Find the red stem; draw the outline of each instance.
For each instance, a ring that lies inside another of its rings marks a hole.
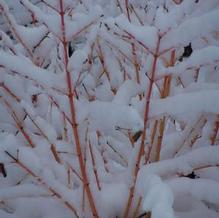
[[[71,75],[67,68],[68,64],[67,39],[66,41],[65,30],[64,11],[63,4],[63,0],[60,0],[60,15],[61,19],[62,37],[62,41],[64,52],[64,62],[66,74],[66,81],[68,89],[68,96],[70,107],[72,124],[72,128],[76,146],[77,153],[80,169],[82,176],[86,194],[87,194],[88,199],[89,203],[92,213],[93,217],[98,218],[99,218],[98,212],[97,212],[93,197],[90,188],[85,166],[82,155],[82,150],[78,132],[78,125],[76,119],[76,113],[74,101],[74,94],[72,84],[72,80]]]
[[[95,177],[98,190],[101,191],[100,180],[99,179],[98,172],[96,166],[95,158],[93,152],[90,140],[89,141],[89,149],[91,157],[92,165],[93,165],[93,169]]]
[[[125,3],[126,11],[129,22],[131,22],[129,10],[129,1],[127,0],[125,0]]]
[[[138,172],[139,172],[141,159],[143,154],[144,154],[144,150],[145,144],[144,144],[146,137],[146,131],[149,114],[150,102],[150,100],[152,92],[152,87],[153,87],[156,70],[156,68],[158,57],[159,50],[161,37],[159,36],[155,53],[152,68],[151,73],[151,77],[149,86],[148,91],[146,97],[145,107],[144,118],[144,127],[141,142],[140,148],[138,154],[134,172],[134,180],[133,185],[130,189],[129,197],[128,201],[123,218],[128,218],[129,216],[129,212],[131,208],[134,196],[135,189],[137,176]],[[148,162],[148,158],[147,156],[147,160]]]

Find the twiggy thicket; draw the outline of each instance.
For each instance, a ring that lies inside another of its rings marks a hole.
[[[15,217],[28,217],[28,210],[22,214],[18,207],[43,208],[42,203],[54,208],[57,214],[39,209],[37,217],[58,217],[59,212],[65,217],[85,217],[106,218],[113,217],[134,218],[138,217],[169,218],[176,214],[180,217],[191,217],[189,208],[183,209],[188,201],[198,206],[192,211],[199,210],[216,217],[219,212],[219,196],[213,194],[219,186],[219,138],[218,134],[219,122],[219,73],[218,69],[219,53],[219,4],[218,0],[180,1],[164,0],[144,1],[112,0],[93,1],[79,0],[42,0],[36,1],[22,0],[14,2],[14,10],[18,5],[26,19],[18,20],[22,18],[12,10],[5,1],[0,0],[0,17],[1,21],[0,40],[0,173],[0,216]],[[206,195],[203,187],[211,186]],[[25,200],[29,198],[33,199],[33,205]],[[185,199],[179,204],[181,196]],[[180,214],[184,210],[188,213]],[[36,200],[41,199],[41,203]]]

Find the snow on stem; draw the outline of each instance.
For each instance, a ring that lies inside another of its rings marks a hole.
[[[11,30],[15,37],[22,45],[27,52],[30,57],[33,58],[33,54],[31,50],[28,46],[24,41],[22,38],[23,37],[19,34],[18,27],[18,26],[14,18],[9,14],[9,10],[6,4],[1,0],[0,1],[0,10],[4,11],[3,12],[3,14]]]
[[[56,149],[56,145],[52,142],[51,142],[49,138],[46,134],[43,129],[41,129],[37,122],[34,119],[28,111],[24,108],[22,108],[25,114],[25,117],[28,116],[33,125],[38,129],[40,133],[48,142],[51,146],[51,151],[55,159],[58,163],[61,163],[61,159]],[[15,111],[12,107],[10,103],[6,100],[4,98],[4,101],[6,105],[11,111],[11,115],[14,120],[16,124],[18,129],[19,129],[30,146],[34,148],[35,146],[35,145],[32,141],[30,136],[25,130]],[[15,94],[3,83],[2,84],[1,82],[0,87],[3,87],[8,94],[13,98],[14,98],[16,102],[21,103],[21,101],[19,97]]]
[[[42,185],[52,194],[57,198],[64,202],[65,206],[72,211],[77,218],[80,218],[74,206],[64,199],[64,197],[54,189],[52,187],[48,186],[46,182],[40,177],[37,175],[30,169],[17,158],[13,156],[13,155],[6,151],[5,152],[14,162],[17,165],[22,169],[25,171],[34,178]]]
[[[22,134],[29,145],[30,147],[34,148],[36,146],[33,142],[30,136],[26,131],[24,128],[24,127],[21,120],[19,118],[16,112],[13,108],[11,104],[5,99],[3,99],[4,102],[6,106],[11,113],[10,113],[18,129]]]
[[[219,146],[208,146],[206,147],[200,148],[190,152],[187,154],[177,157],[170,159],[164,160],[157,162],[152,163],[144,166],[140,169],[138,177],[138,180],[144,179],[145,175],[150,174],[155,174],[160,176],[161,177],[169,175],[187,175],[193,171],[194,170],[196,170],[209,167],[218,166],[219,162],[218,156]]]

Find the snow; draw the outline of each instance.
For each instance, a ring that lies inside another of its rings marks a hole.
[[[129,35],[130,34],[135,40],[140,42],[142,43],[151,50],[155,50],[158,37],[157,31],[156,28],[148,26],[140,26],[134,25],[128,22],[127,18],[124,16],[122,15],[117,18],[114,21],[119,27],[123,31]]]
[[[25,10],[23,6],[19,4],[19,0],[7,0],[6,2],[9,8],[9,11],[14,15],[17,22],[17,23],[22,24],[27,24],[31,19],[31,17],[29,13]],[[6,33],[9,30],[9,26],[5,23],[3,18],[1,16],[0,19],[0,29],[5,31]],[[33,1],[31,2],[36,2],[37,0]],[[1,5],[2,3],[4,1],[1,1]]]
[[[41,165],[39,157],[35,154],[31,148],[23,147],[18,150],[18,157],[21,162],[24,166],[28,166],[33,172],[38,173],[41,168]]]
[[[198,50],[192,53],[192,55],[186,60],[182,63],[179,63],[174,66],[175,67],[170,67],[164,70],[164,72],[160,71],[159,74],[160,75],[171,73],[174,74],[179,74],[189,69],[196,68],[196,69],[202,66],[209,65],[215,63],[217,63],[219,60],[219,47],[217,46],[208,46],[208,47]]]
[[[130,101],[131,98],[135,96],[139,93],[139,88],[137,84],[130,80],[128,80],[124,82],[123,85],[122,84],[114,97],[113,101],[112,102],[116,104],[123,104],[128,105]]]
[[[34,80],[40,84],[47,88],[51,88],[55,82],[56,81],[60,81],[60,77],[57,76],[53,74],[53,73],[43,69],[35,66],[31,64],[31,63],[27,58],[20,56],[15,56],[1,51],[0,54],[1,57],[0,62],[0,66],[1,66],[7,69],[16,73],[16,72],[24,77],[29,77],[29,78]],[[45,74],[47,75],[45,78]],[[12,62],[13,64],[13,65],[11,64]]]
[[[209,146],[208,147],[200,148],[183,155],[179,157],[177,157],[170,159],[164,160],[159,163],[153,163],[147,166],[143,166],[140,171],[139,174],[139,179],[142,180],[146,174],[150,173],[157,174],[160,176],[178,174],[187,175],[193,171],[195,169],[201,168],[207,166],[213,166],[218,165],[219,159],[218,161],[217,153],[219,149],[218,146],[213,147]]]
[[[117,127],[124,129],[129,129],[134,132],[135,132],[142,129],[143,127],[143,122],[140,116],[136,110],[133,107],[114,103],[106,102],[95,101],[90,104],[89,116],[92,121],[93,128],[98,129],[101,125],[101,129],[107,134],[116,130],[116,126]]]
[[[105,206],[102,208],[101,209],[103,218],[106,215],[104,214],[109,214],[109,217],[115,217],[119,214],[120,214],[123,207],[124,200],[128,197],[127,194],[127,187],[123,184],[119,183],[121,184],[111,185],[113,184],[107,184],[101,192],[100,198],[100,202]],[[109,207],[107,206],[112,205],[113,209],[113,210]],[[116,194],[119,193],[119,195]]]
[[[187,217],[196,217],[203,218],[208,217],[213,218],[217,218],[218,216],[217,212],[214,210],[209,209],[203,202],[199,201],[193,197],[185,195],[181,196],[179,196],[181,197],[174,200],[176,200],[174,203],[174,208],[177,212],[176,211],[176,216],[184,218]]]
[[[180,44],[185,45],[189,44],[190,41],[198,37],[202,37],[206,36],[209,32],[211,32],[215,30],[215,28],[219,28],[218,23],[219,14],[219,10],[216,9],[212,11],[198,17],[192,18],[187,20],[181,24],[176,28],[169,31],[164,37],[162,42],[161,50],[164,50],[171,47],[172,46],[179,46]],[[205,31],[203,31],[203,27],[205,27]]]
[[[20,105],[21,103],[21,106],[30,116],[35,117],[36,115],[34,108],[31,106],[33,105],[31,105],[27,102],[25,100],[21,100]]]
[[[46,14],[40,9],[29,1],[25,0],[21,0],[22,4],[26,7],[37,16],[37,18],[47,26],[57,37],[61,37],[62,32],[57,28],[60,24],[61,21],[57,13],[53,12],[53,14]]]
[[[175,196],[179,196],[183,194],[195,196],[194,197],[197,199],[211,203],[218,206],[219,200],[219,195],[217,191],[214,190],[219,190],[219,183],[211,180],[205,179],[197,179],[195,183],[194,180],[193,180],[186,178],[180,178],[182,179],[176,178],[178,179],[173,179],[168,182],[168,184],[173,191]]]
[[[145,197],[144,197],[142,205],[142,210],[147,212],[148,211],[152,211],[152,218],[160,218],[164,216],[168,218],[173,218],[174,216],[172,207],[174,198],[171,190],[167,184],[163,183],[159,177],[155,175],[151,174],[147,174],[142,181],[139,182],[143,184],[137,184],[141,187],[139,191],[142,196],[143,192]],[[142,189],[143,186],[143,191]]]
[[[53,126],[46,121],[40,117],[38,116],[36,119],[36,123],[37,125],[41,130],[46,135],[49,140],[49,141],[54,142],[56,140],[57,136],[57,134]]]
[[[162,115],[163,114],[168,114],[175,115],[187,113],[195,113],[204,112],[217,113],[219,110],[219,105],[217,101],[214,100],[219,98],[219,94],[218,89],[214,89],[216,90],[205,90],[196,92],[188,93],[183,93],[163,99],[157,99],[151,100],[150,107],[151,108],[150,112],[149,117],[153,117]],[[141,114],[143,113],[142,109],[144,104],[143,100],[142,102],[136,104],[135,106]],[[211,98],[208,97],[211,96]]]
[[[16,27],[18,28],[18,32],[21,38],[26,41],[28,46],[32,48],[34,48],[41,40],[47,33],[48,31],[46,27],[44,26],[35,27],[31,28],[20,26],[21,27]]]
[[[68,70],[70,71],[74,70],[78,72],[80,72],[82,69],[83,63],[85,63],[87,58],[87,53],[86,55],[85,51],[81,50],[76,50],[70,58],[69,61],[68,66]]]
[[[11,199],[25,197],[30,197],[28,198],[35,196],[35,197],[42,196],[47,194],[47,191],[45,190],[41,187],[37,186],[33,184],[25,184],[21,185],[12,187],[2,188],[0,190],[0,200],[3,201]]]
[[[69,40],[76,35],[82,31],[87,27],[94,23],[99,19],[102,14],[102,10],[101,7],[97,6],[90,8],[90,14],[86,14],[78,13],[80,14],[74,13],[73,17],[72,15],[72,20],[74,21],[68,20],[66,20],[66,38]]]

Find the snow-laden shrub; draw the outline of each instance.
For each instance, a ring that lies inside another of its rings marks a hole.
[[[171,218],[175,217],[186,218],[215,218],[219,216],[219,143],[218,139],[219,117],[219,0],[129,0],[91,0],[42,0],[38,1],[22,0],[0,0],[0,190],[0,217],[7,218],[68,218],[72,217],[97,218],[134,217]]]

